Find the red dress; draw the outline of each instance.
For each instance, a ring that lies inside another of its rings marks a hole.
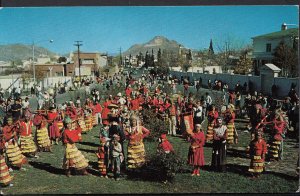
[[[188,155],[188,163],[194,166],[201,166],[205,165],[204,154],[203,145],[204,147],[205,141],[205,136],[203,132],[199,132],[197,133],[193,133],[195,134],[191,135],[191,144]]]
[[[60,131],[57,124],[58,113],[56,112],[49,112],[47,115],[48,123],[48,127],[49,135],[50,139],[55,139],[60,137]]]

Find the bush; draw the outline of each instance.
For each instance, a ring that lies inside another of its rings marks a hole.
[[[143,109],[142,112],[142,118],[143,126],[150,130],[150,134],[146,139],[150,140],[151,141],[155,141],[159,138],[162,133],[167,133],[169,128],[169,123],[164,121],[163,120],[158,118],[156,113],[149,109]]]
[[[183,161],[180,157],[173,153],[167,154],[162,152],[151,155],[150,155],[146,157],[146,162],[141,169],[142,169],[142,173],[146,175],[142,176],[153,180],[164,181],[168,180],[167,181],[171,182],[173,181],[176,174],[183,170],[183,166],[185,165],[185,161]]]

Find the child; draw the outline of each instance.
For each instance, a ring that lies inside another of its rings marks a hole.
[[[111,160],[112,168],[114,175],[115,180],[119,181],[120,171],[120,166],[124,158],[122,152],[122,147],[120,143],[119,142],[120,138],[119,136],[115,134],[113,137],[111,149]]]
[[[258,178],[261,173],[264,169],[265,155],[267,151],[267,145],[265,141],[262,137],[262,133],[261,131],[257,131],[255,135],[255,139],[251,141],[251,142],[249,146],[249,151],[251,159],[249,171],[252,175],[253,178]]]
[[[174,150],[172,145],[168,140],[166,136],[166,134],[161,134],[161,137],[159,139],[159,144],[157,148],[157,151],[160,152],[165,152],[163,153],[169,154],[170,152],[174,153]]]
[[[106,143],[106,139],[103,137],[101,137],[100,140],[100,145],[96,154],[98,158],[98,167],[102,178],[103,177],[108,178],[107,173],[108,157],[108,149]]]

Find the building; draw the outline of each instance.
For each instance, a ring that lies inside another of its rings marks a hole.
[[[254,70],[257,74],[262,65],[264,65],[268,63],[272,63],[274,50],[279,44],[282,41],[290,47],[295,47],[295,44],[299,38],[299,28],[292,28],[288,29],[286,24],[283,24],[281,30],[281,31],[274,32],[262,35],[257,36],[252,38],[253,40],[253,50],[252,57],[254,65]]]
[[[83,70],[90,70],[90,75],[96,75],[98,72],[99,74],[99,69],[105,66],[107,66],[108,60],[107,54],[101,54],[97,52],[85,53],[87,52],[80,52],[79,57],[81,62],[80,73],[82,69]],[[73,60],[75,66],[75,70],[77,70],[79,69],[78,60],[78,53],[76,52],[72,54],[71,53],[72,58],[72,62]],[[76,73],[74,74],[78,75],[77,72],[77,71],[75,71]],[[82,75],[84,75],[84,71],[83,74],[79,73]],[[88,74],[88,71],[87,72]]]
[[[11,62],[0,61],[0,74],[5,72],[6,70],[11,69],[12,69]]]
[[[54,63],[54,64],[35,64],[36,74],[40,74],[44,77],[49,77],[66,76],[74,76],[75,72],[75,67],[73,63],[67,64]]]

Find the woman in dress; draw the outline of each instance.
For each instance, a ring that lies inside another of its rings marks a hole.
[[[75,170],[76,174],[86,175],[88,174],[86,170],[88,166],[88,160],[86,160],[82,153],[78,150],[75,144],[77,142],[81,140],[81,131],[78,129],[72,129],[72,121],[69,117],[65,117],[65,129],[63,133],[63,142],[65,145],[66,149],[64,158],[63,167],[66,171],[66,175],[69,177],[71,175],[71,171],[72,167]]]
[[[145,162],[145,149],[144,145],[143,140],[146,137],[150,134],[150,131],[144,127],[139,124],[139,119],[137,116],[133,115],[130,119],[130,127],[128,127],[125,131],[126,140],[127,139],[129,140],[128,147],[128,156],[127,160],[128,166],[129,169],[133,169],[141,167]]]
[[[193,176],[195,175],[200,176],[200,167],[204,165],[205,163],[204,156],[204,152],[203,147],[205,143],[205,135],[202,129],[200,124],[195,124],[196,127],[194,131],[195,132],[189,133],[191,140],[191,145],[189,149],[188,158],[188,163],[194,167],[194,169],[192,175]]]

